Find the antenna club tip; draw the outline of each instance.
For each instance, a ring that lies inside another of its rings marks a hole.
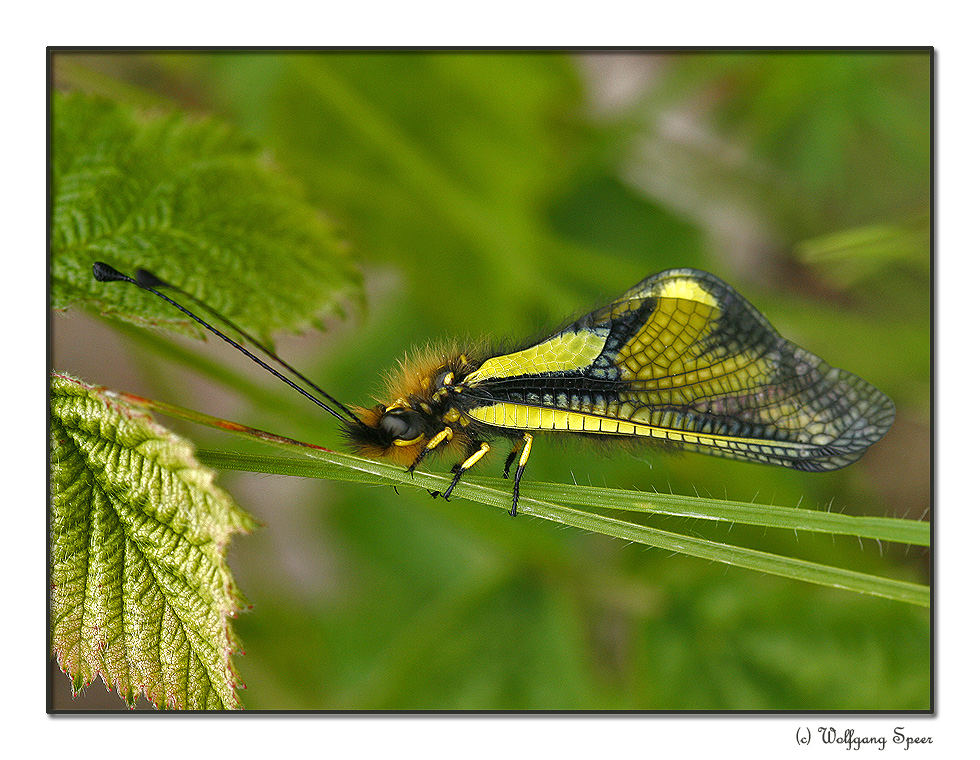
[[[118,281],[123,281],[131,279],[106,263],[96,261],[93,265],[93,275],[97,281],[101,282]]]

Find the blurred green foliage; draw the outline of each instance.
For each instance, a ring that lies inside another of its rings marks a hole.
[[[341,400],[365,404],[380,390],[380,378],[414,345],[468,335],[521,340],[620,293],[648,274],[673,266],[705,267],[733,283],[788,338],[885,389],[899,404],[896,425],[860,462],[839,472],[814,475],[701,457],[590,448],[551,439],[536,445],[526,478],[708,495],[867,514],[927,517],[931,504],[931,264],[929,247],[931,58],[928,52],[888,53],[563,55],[551,53],[328,53],[55,55],[55,86],[100,94],[136,105],[221,116],[252,137],[340,229],[364,271],[369,303],[363,317],[334,327],[319,347],[320,366],[301,365]],[[231,547],[236,578],[255,608],[234,626],[245,643],[243,702],[251,709],[406,709],[925,710],[931,706],[929,611],[675,556],[504,514],[459,500],[446,503],[415,491],[304,483],[286,501],[269,495],[276,481],[232,476],[227,485],[267,527]],[[929,582],[928,553],[817,536],[649,517],[649,524],[920,582]],[[342,446],[331,424],[284,396],[281,407],[264,406],[240,421],[327,446]],[[603,88],[624,72],[639,72],[633,98],[615,108],[602,105]],[[177,399],[208,412],[206,400]]]

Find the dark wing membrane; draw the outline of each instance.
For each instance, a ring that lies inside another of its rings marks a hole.
[[[663,272],[641,282],[620,300],[583,318],[594,330],[609,325],[609,338],[601,355],[585,373],[603,381],[616,377],[618,405],[613,414],[660,428],[697,434],[675,442],[684,448],[739,459],[782,465],[809,471],[833,470],[851,463],[886,433],[894,419],[895,405],[884,393],[854,374],[836,368],[779,335],[764,316],[728,285],[711,274],[687,268]]]
[[[851,373],[832,367],[811,353],[779,336],[766,319],[731,287],[711,274],[691,269],[674,269],[649,277],[613,303],[579,319],[551,338],[520,352],[491,358],[465,380],[471,418],[502,430],[554,430],[652,438],[676,447],[721,456],[814,471],[837,469],[854,461],[886,432],[894,420],[894,403],[878,389]]]

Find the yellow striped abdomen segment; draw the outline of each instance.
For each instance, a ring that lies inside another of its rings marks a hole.
[[[735,458],[746,458],[799,456],[803,452],[815,449],[812,445],[787,441],[768,441],[679,430],[643,424],[580,412],[501,402],[468,410],[465,415],[477,421],[500,428],[529,431],[552,431],[644,437],[656,439],[685,448],[704,450]]]

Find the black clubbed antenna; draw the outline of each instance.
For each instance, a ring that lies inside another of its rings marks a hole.
[[[363,426],[363,422],[343,404],[328,394],[316,384],[264,346],[261,342],[204,302],[191,294],[161,279],[147,270],[139,269],[135,280],[102,262],[94,262],[92,275],[100,282],[122,281],[131,283],[158,296],[223,340],[237,349],[259,365],[341,421],[346,422],[345,415],[357,424]],[[158,288],[168,288],[180,294],[212,315],[218,320],[238,333],[242,338],[289,372],[342,411],[343,415],[314,396],[241,345],[183,306],[159,291]]]

